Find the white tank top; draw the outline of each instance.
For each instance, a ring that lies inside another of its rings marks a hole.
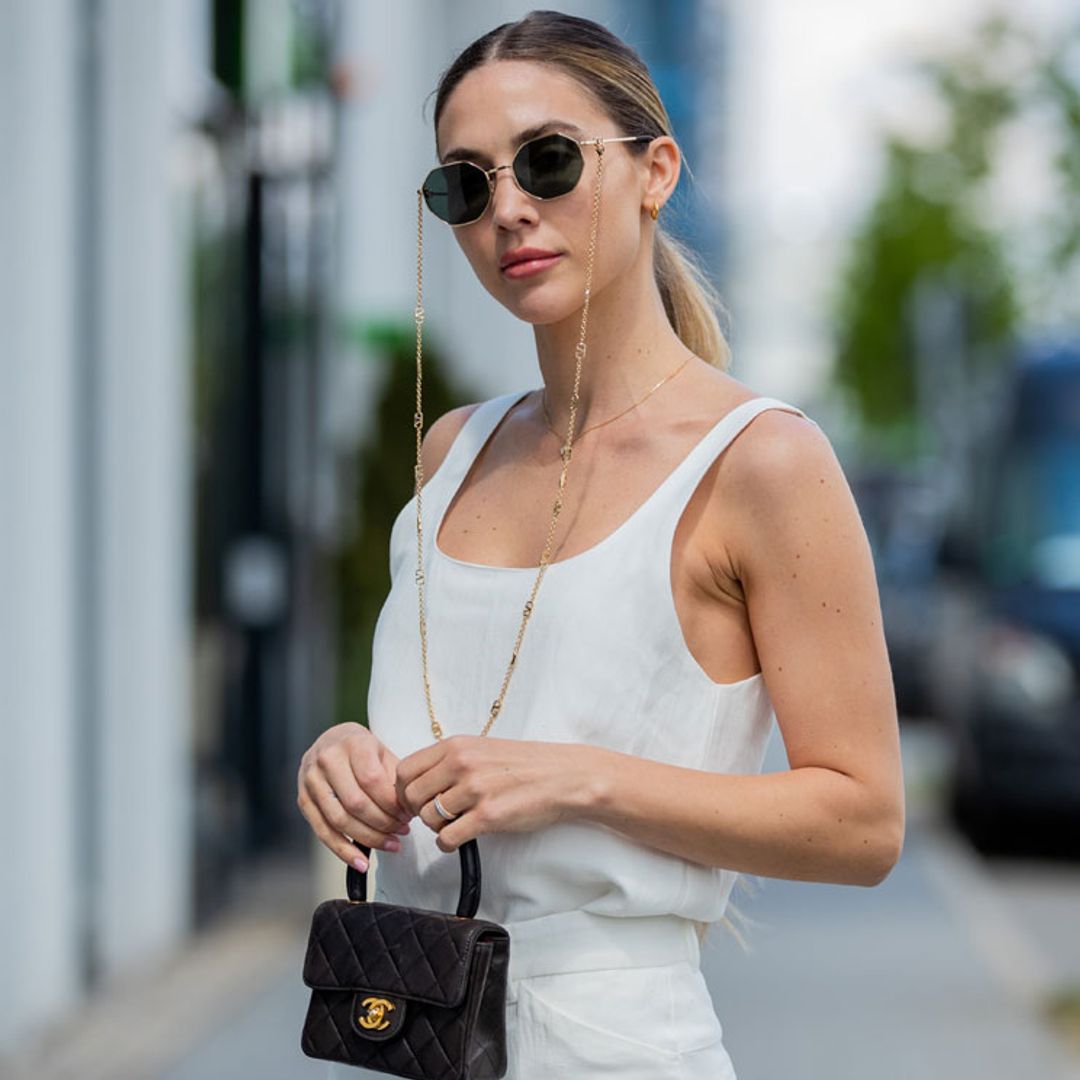
[[[686,646],[670,587],[670,559],[674,533],[683,510],[710,465],[751,419],[768,408],[802,411],[775,398],[758,397],[742,403],[722,417],[632,515],[602,541],[579,554],[550,563],[539,590],[506,698],[488,737],[591,744],[674,765],[720,773],[759,774],[775,716],[760,672],[734,683],[715,683]],[[737,874],[724,868],[708,868],[644,845],[600,824],[573,820],[526,833],[488,833],[478,836],[482,885],[478,916],[509,924],[574,909],[614,916],[672,914],[710,922],[722,918]],[[480,733],[499,690],[537,568],[498,567],[459,561],[434,545],[444,513],[480,451],[504,415],[525,394],[516,392],[485,401],[471,414],[422,494],[429,665],[434,710],[445,736]],[[368,705],[370,730],[400,758],[435,742],[424,698],[419,643],[414,495],[397,516],[390,539],[391,588],[376,625]],[[456,908],[460,881],[459,855],[438,850],[434,832],[416,818],[398,853],[379,852],[375,899],[453,913]]]

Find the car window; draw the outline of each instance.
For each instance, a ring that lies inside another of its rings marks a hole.
[[[1010,447],[1001,458],[984,551],[984,573],[994,585],[1030,584],[1057,589],[1080,589],[1080,434],[1067,431]]]

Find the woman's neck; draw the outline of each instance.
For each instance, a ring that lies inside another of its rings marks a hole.
[[[651,288],[640,290],[607,290],[590,301],[586,333],[587,352],[583,360],[575,422],[577,434],[629,408],[690,355],[669,323],[658,289],[650,281]],[[534,326],[538,356],[551,423],[557,431],[565,432],[569,422],[569,409],[576,364],[576,348],[580,338],[581,308],[562,322]]]

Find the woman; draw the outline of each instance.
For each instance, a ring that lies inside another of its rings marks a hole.
[[[434,121],[439,165],[423,185],[428,208],[449,223],[474,272],[496,301],[533,326],[543,387],[450,411],[430,426],[418,454],[417,493],[395,522],[391,543],[392,587],[376,629],[367,729],[349,722],[325,731],[303,756],[297,804],[322,842],[347,862],[356,857],[349,836],[380,851],[376,899],[450,912],[457,902],[460,844],[479,836],[484,888],[478,914],[511,930],[508,1014],[509,1078],[529,1080],[562,1065],[566,1077],[734,1077],[700,966],[699,926],[722,919],[738,873],[873,886],[887,875],[903,847],[904,811],[897,721],[871,554],[853,498],[830,444],[815,423],[787,403],[757,395],[726,373],[728,356],[704,282],[657,221],[679,178],[681,157],[655,87],[636,53],[597,23],[545,10],[489,32],[464,50],[439,81]],[[774,717],[785,742],[791,770],[759,774]],[[332,1065],[330,1076],[357,1077],[364,1071]]]

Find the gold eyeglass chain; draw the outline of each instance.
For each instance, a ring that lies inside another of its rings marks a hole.
[[[571,459],[582,366],[586,350],[585,339],[599,216],[604,147],[603,138],[592,141],[597,153],[597,174],[594,192],[580,333],[575,351],[576,365],[569,410],[569,424],[565,442],[560,451],[562,466],[550,522],[537,576],[525,605],[511,656],[498,697],[491,705],[489,718],[480,734],[486,735],[500,712],[516,663],[527,624],[532,613],[537,593],[549,563],[553,538],[562,503],[568,469]],[[418,591],[419,623],[424,690],[432,731],[437,739],[443,739],[443,731],[436,718],[432,700],[428,664],[425,608],[421,490],[423,486],[422,445],[423,414],[422,409],[422,326],[424,319],[422,303],[422,242],[423,198],[422,189],[417,190],[418,219],[417,301],[414,315],[416,326],[416,403],[414,417],[416,444],[415,484],[417,547],[417,564],[415,575]]]

